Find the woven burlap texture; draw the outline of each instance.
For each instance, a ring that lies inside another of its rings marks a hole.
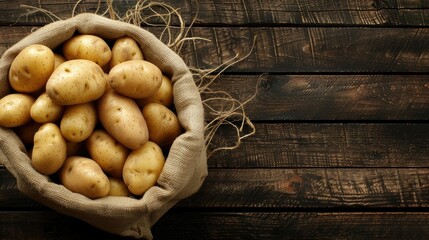
[[[204,138],[204,112],[199,91],[187,66],[179,56],[148,31],[137,26],[123,22],[109,19],[95,14],[83,13],[66,20],[54,22],[38,29],[11,47],[5,52],[0,60],[0,98],[11,92],[7,79],[8,72],[12,61],[23,48],[31,44],[43,44],[54,50],[76,33],[97,35],[105,39],[115,39],[126,35],[134,38],[140,45],[146,60],[151,62],[158,66],[165,75],[170,76],[173,83],[174,104],[181,124],[185,132],[175,140],[166,159],[165,165],[156,185],[148,190],[141,199],[136,199],[124,197],[106,197],[93,200],[76,193],[71,192],[61,185],[53,182],[47,177],[40,174],[33,169],[30,160],[22,143],[12,130],[0,127],[0,161],[16,178],[19,190],[33,199],[63,214],[80,219],[96,227],[115,234],[137,238],[152,239],[151,226],[172,207],[179,201],[198,191],[207,175],[207,161]]]

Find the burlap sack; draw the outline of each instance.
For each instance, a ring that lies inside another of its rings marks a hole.
[[[174,85],[174,102],[178,115],[179,121],[186,131],[176,139],[171,148],[164,167],[155,187],[150,188],[141,199],[136,199],[124,197],[108,197],[92,200],[81,195],[71,192],[61,185],[53,182],[47,177],[40,174],[33,169],[22,143],[11,129],[0,128],[0,161],[16,178],[19,190],[33,199],[61,213],[78,218],[96,227],[115,234],[149,239],[153,237],[150,229],[153,224],[174,205],[180,200],[189,196],[198,190],[207,175],[207,162],[204,139],[204,123],[203,108],[200,95],[188,68],[181,58],[149,32],[137,26],[119,21],[115,21],[94,14],[84,13],[67,20],[51,23],[30,34],[6,51],[0,60],[0,98],[10,92],[7,77],[10,65],[15,56],[26,46],[37,43],[43,44],[53,49],[77,32],[84,34],[94,34],[106,39],[112,39],[127,35],[132,37],[138,41],[146,59],[159,67],[163,73],[170,76]]]

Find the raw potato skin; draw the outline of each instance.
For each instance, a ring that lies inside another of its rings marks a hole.
[[[74,142],[81,142],[88,138],[92,133],[97,123],[97,113],[95,105],[92,101],[88,103],[79,104],[66,107],[60,125],[61,132],[65,138],[69,141]]]
[[[142,108],[142,113],[147,123],[148,128],[149,132],[149,140],[154,142],[158,144],[161,148],[166,148],[170,147],[173,142],[182,132],[182,128],[178,119],[176,115],[169,109],[163,105],[158,103],[151,103]]]
[[[150,103],[159,103],[167,107],[171,106],[173,102],[173,86],[170,79],[167,76],[163,75],[162,78],[162,82],[160,87],[152,96],[145,98],[140,99],[136,99],[136,101],[140,108],[142,108],[146,105]]]
[[[148,129],[144,118],[138,106],[133,99],[121,95],[113,91],[107,91],[97,102],[97,110],[99,119],[103,126],[109,134],[126,147],[133,150],[142,147],[149,139]]]
[[[54,103],[61,105],[72,105],[94,101],[102,96],[106,89],[107,85],[104,73],[100,66],[91,61],[82,59],[74,60],[67,61],[57,67],[52,74],[46,84],[46,91]]]
[[[110,185],[110,190],[108,194],[110,196],[123,196],[127,197],[132,196],[132,193],[130,192],[125,184],[122,179],[109,177]]]
[[[39,96],[31,107],[30,112],[31,118],[35,121],[39,123],[43,123],[54,122],[60,119],[62,115],[64,108],[64,106],[54,103],[47,93],[43,93]]]
[[[158,178],[163,168],[165,161],[161,148],[156,144],[149,141],[142,147],[138,149],[131,152],[130,153],[125,163],[123,171],[123,177],[124,181],[131,193],[140,196],[144,194],[149,188],[155,185]]]
[[[55,66],[55,59],[53,51],[49,48],[43,45],[37,44],[26,46],[17,56],[16,56],[11,65],[9,72],[9,82],[12,88],[18,92],[25,93],[29,93],[34,92],[44,87],[48,79],[54,70]]]
[[[97,36],[93,35],[84,34],[82,35],[77,35],[64,42],[63,47],[63,55],[67,60],[80,59],[84,59],[92,61],[100,66],[104,66],[110,61],[112,54],[111,50],[107,43],[101,38]]]
[[[133,38],[126,36],[116,40],[112,48],[112,56],[110,62],[110,68],[112,68],[118,64],[126,61],[133,60],[143,60],[144,58],[143,54],[138,44]]]
[[[40,173],[45,175],[49,175],[53,174],[59,170],[62,166],[67,156],[67,152],[66,141],[63,137],[58,126],[53,123],[47,123],[42,125],[36,133],[34,137],[34,146],[32,152],[32,165],[35,170]]]
[[[122,178],[122,171],[124,164],[129,152],[129,150],[124,146],[117,141],[104,130],[102,129],[96,129],[86,141],[85,144],[91,158],[98,163],[103,170],[105,172],[109,175],[116,178]]]
[[[29,95],[20,93],[13,93],[8,95],[7,95],[0,99],[0,126],[7,127],[16,127],[21,126],[31,121],[31,117],[30,112],[31,107],[35,101],[35,99]]]
[[[110,190],[110,183],[108,178],[103,172],[99,165],[96,162],[89,158],[76,156],[71,156],[66,159],[62,168],[61,168],[59,173],[60,181],[66,188],[73,192],[78,193],[93,199],[102,197],[107,196]]]
[[[143,98],[148,97],[152,95],[158,90],[161,85],[162,73],[159,68],[155,65],[147,61],[143,60],[131,60],[119,64],[112,68],[109,73],[108,79],[108,83],[112,89],[125,96],[132,98]]]

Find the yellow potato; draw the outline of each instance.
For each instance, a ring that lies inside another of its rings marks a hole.
[[[146,122],[140,110],[135,101],[119,94],[113,91],[107,91],[97,102],[97,111],[100,121],[109,134],[126,147],[130,149],[136,149],[142,146],[147,142],[149,137]]]
[[[138,44],[133,38],[126,36],[116,40],[112,48],[112,56],[110,62],[110,68],[112,68],[118,64],[126,61],[133,60],[142,60],[144,59],[143,54]]]
[[[56,68],[61,64],[65,62],[67,60],[64,58],[65,57],[57,53],[54,53],[55,64],[55,68]]]
[[[163,148],[168,148],[173,142],[182,132],[182,128],[178,119],[176,115],[169,109],[163,105],[158,103],[150,103],[143,108],[142,112],[147,124],[149,133],[149,140],[154,142]]]
[[[100,66],[88,60],[78,59],[80,60],[71,60],[62,64],[56,68],[47,82],[46,87],[46,91],[51,99],[56,103],[60,105],[71,105],[89,102],[97,99],[102,96],[106,89],[106,81],[104,73]]]
[[[34,137],[34,146],[32,152],[32,165],[36,171],[42,174],[46,175],[50,175],[56,172],[60,169],[64,162],[67,156],[67,152],[66,141],[63,137],[58,126],[53,123],[47,123],[42,125],[36,133]]]
[[[18,136],[24,144],[28,144],[29,145],[34,143],[34,136],[36,132],[37,132],[41,125],[41,124],[34,121],[30,121],[30,122],[16,128],[15,131]]]
[[[79,104],[75,105],[67,106],[61,119],[60,128],[63,135],[68,141],[75,142],[81,142],[88,138],[92,133],[97,123],[97,113],[95,105],[92,101],[88,103]]]
[[[26,93],[34,92],[44,87],[49,77],[54,70],[55,66],[55,60],[53,51],[49,48],[43,45],[37,44],[26,46],[17,56],[16,56],[11,65],[9,72],[9,82],[12,88],[19,92]]]
[[[89,153],[90,157],[100,165],[104,172],[113,177],[118,178],[122,177],[122,170],[126,159],[128,155],[129,151],[128,149],[118,142],[103,129],[99,129],[94,131],[91,135],[86,141],[86,147]]]
[[[156,144],[149,141],[142,147],[133,151],[131,151],[125,163],[123,171],[123,179],[129,190],[133,194],[141,196],[151,187],[155,185],[158,178],[163,168],[165,161],[161,148]]]
[[[140,99],[136,99],[137,104],[142,108],[146,105],[153,102],[155,103],[159,103],[167,107],[171,106],[173,102],[173,86],[170,79],[167,76],[163,75],[162,78],[162,82],[160,87],[152,96],[145,98]]]
[[[148,97],[152,95],[158,90],[161,85],[162,73],[158,67],[151,63],[147,61],[143,60],[131,60],[119,64],[112,68],[109,73],[108,80],[109,85],[116,91],[120,93],[125,96],[133,98],[143,98]]]
[[[93,199],[102,197],[107,196],[110,190],[110,183],[108,177],[104,174],[102,170],[96,162],[89,158],[76,156],[73,156],[66,159],[63,166],[60,170],[59,174],[60,182],[68,189],[73,192],[78,193]]]
[[[99,37],[94,35],[83,34],[81,35],[77,35],[67,40],[63,45],[63,55],[67,60],[80,59],[84,59],[92,61],[100,66],[104,66],[110,61],[112,54],[111,50],[109,46],[103,39]]]
[[[109,177],[110,185],[110,190],[108,194],[110,196],[124,196],[129,197],[127,196],[132,196],[132,193],[130,192],[125,184],[122,179],[115,178]]]
[[[0,99],[0,126],[7,127],[16,127],[21,126],[31,121],[30,109],[33,104],[35,99],[29,95],[20,93],[13,93],[8,95],[7,95]]]
[[[62,115],[64,108],[64,106],[54,103],[47,93],[45,92],[40,95],[36,100],[31,107],[30,112],[31,118],[35,121],[39,123],[43,123],[54,122],[60,119]]]

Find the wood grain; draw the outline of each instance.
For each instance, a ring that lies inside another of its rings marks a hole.
[[[294,211],[290,212],[194,212],[173,211],[168,212],[153,228],[154,239],[267,239],[383,239],[425,239],[429,233],[429,217],[427,212],[298,212]],[[117,236],[106,233],[76,219],[49,211],[9,211],[0,213],[0,238],[5,239],[93,239],[124,239]]]
[[[234,97],[245,103],[257,91],[256,97],[245,105],[246,114],[252,119],[257,121],[276,120],[314,120],[318,121],[341,120],[429,120],[429,83],[427,75],[257,75],[253,76],[245,75],[223,75],[210,86],[213,91],[226,91]],[[209,105],[218,109],[233,105],[218,101],[208,101]],[[203,98],[207,99],[219,95],[203,94]],[[210,119],[210,112],[207,108],[207,118]]]
[[[238,169],[209,169],[209,174],[202,187],[196,194],[178,204],[178,207],[203,208],[230,208],[236,211],[240,209],[262,209],[295,208],[312,209],[391,208],[401,209],[406,208],[429,208],[429,168],[323,168],[287,168],[265,169],[261,168],[253,169],[240,168]],[[34,202],[23,196],[17,189],[15,179],[2,168],[0,172],[3,176],[0,185],[0,206],[4,209],[10,208],[14,209],[21,208],[35,207]]]
[[[211,42],[204,41],[193,44],[188,42],[183,50],[182,56],[189,65],[205,69],[215,67],[238,55],[239,58],[251,53],[249,57],[229,68],[229,72],[239,72],[246,73],[253,72],[260,73],[267,72],[271,73],[308,72],[318,73],[325,72],[370,72],[374,73],[379,72],[427,72],[429,63],[429,29],[423,28],[388,28],[320,27],[316,28],[310,27],[253,28],[244,27],[231,29],[230,28],[217,27],[213,28],[195,28],[191,30],[193,36],[201,36],[211,40]],[[255,45],[252,52],[252,45],[255,37]]]
[[[422,167],[429,167],[429,135],[429,124],[385,123],[373,124],[337,123],[255,123],[256,131],[255,135],[245,139],[237,149],[216,152],[208,161],[209,167],[214,168],[299,168],[303,167],[324,168],[349,167],[359,168]],[[236,138],[235,131],[225,126],[219,130],[215,136],[210,149],[222,146],[232,146]]]
[[[423,212],[412,213],[402,212],[397,213],[393,212],[327,212],[295,212],[227,212],[213,213],[207,212],[199,213],[170,213],[160,220],[153,228],[154,235],[159,239],[183,239],[187,238],[204,239],[318,239],[411,239],[425,239],[429,233],[429,223],[427,213]],[[170,232],[176,232],[172,237]]]
[[[244,169],[240,168],[228,170],[222,169],[209,169],[209,175],[200,191],[193,196],[183,201],[180,206],[196,207],[197,204],[205,208],[227,207],[232,208],[322,208],[326,210],[340,208],[344,209],[361,208],[424,208],[429,207],[429,168],[394,168],[390,169],[336,168],[308,168]]]
[[[211,42],[203,41],[189,42],[185,43],[180,55],[188,65],[202,69],[214,68],[234,58],[242,58],[251,53],[248,57],[228,69],[227,72],[252,73],[319,73],[323,72],[328,73],[384,73],[389,72],[424,73],[428,71],[429,61],[429,28],[370,28],[336,27],[317,28],[309,27],[254,28],[244,27],[237,28],[217,27],[196,27],[191,30],[190,36],[194,36],[207,38]],[[8,48],[31,32],[32,27],[0,27],[0,39],[4,39],[0,46],[1,55]],[[163,28],[149,28],[158,37]],[[255,36],[257,40],[252,51],[252,47]]]
[[[266,1],[248,0],[233,0],[225,2],[206,0],[188,0],[184,1],[172,0],[161,1],[178,9],[187,24],[191,23],[193,18],[197,16],[196,26],[209,25],[262,25],[279,26],[288,24],[301,25],[354,25],[375,26],[379,25],[400,26],[427,26],[429,19],[428,5],[426,1],[368,0],[355,1],[347,0],[321,0],[317,1],[273,0]],[[21,6],[26,5],[44,8],[62,19],[70,18],[76,1],[40,1],[40,5],[35,1],[23,0],[16,1],[8,0],[2,0],[0,12],[0,25],[16,24],[25,25],[43,25],[53,20],[42,13],[25,14],[32,10]],[[87,0],[76,6],[76,13],[87,12],[96,12],[99,2],[95,0]],[[114,9],[119,15],[123,16],[127,10],[134,7],[136,1],[113,1]],[[104,12],[107,8],[103,0],[98,13]],[[160,18],[153,18],[150,22],[161,23]],[[142,13],[146,15],[152,14],[149,10]],[[173,19],[173,24],[178,25],[177,19]]]

